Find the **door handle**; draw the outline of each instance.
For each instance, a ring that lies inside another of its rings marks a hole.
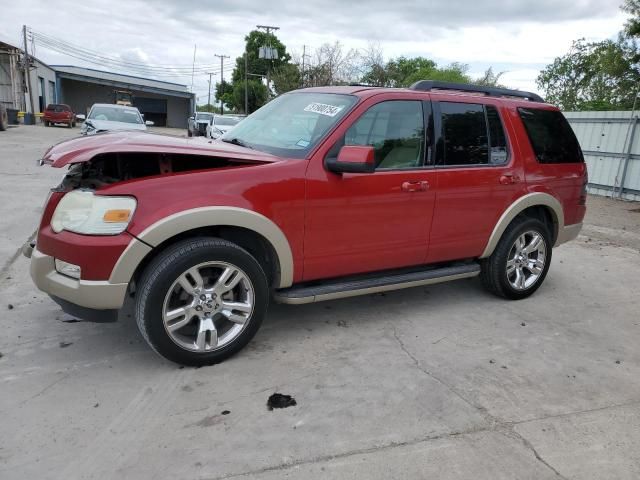
[[[426,191],[429,187],[429,183],[426,181],[416,181],[412,182],[407,181],[403,182],[401,187],[403,192],[413,192]]]
[[[516,175],[508,173],[503,175],[499,177],[499,182],[504,185],[515,184],[520,182],[520,178]]]

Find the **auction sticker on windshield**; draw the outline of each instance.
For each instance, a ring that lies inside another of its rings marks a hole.
[[[304,108],[304,111],[317,113],[328,116],[333,117],[339,113],[343,108],[343,106],[335,106],[327,104],[319,103],[314,102],[308,105]]]

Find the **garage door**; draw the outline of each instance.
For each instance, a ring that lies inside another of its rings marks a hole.
[[[134,96],[134,106],[136,106],[144,116],[145,120],[150,120],[154,122],[156,126],[166,126],[167,112],[167,100],[163,99],[142,97]]]

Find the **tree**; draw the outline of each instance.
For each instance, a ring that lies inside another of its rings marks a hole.
[[[583,38],[574,42],[570,51],[563,56],[557,58],[541,72],[536,81],[540,89],[544,91],[547,100],[565,110],[610,110],[631,108],[637,91],[640,79],[634,60],[639,55],[634,43],[621,38],[616,41],[586,42]]]
[[[621,9],[632,16],[628,19],[624,26],[623,34],[631,38],[636,38],[640,37],[640,0],[625,0],[625,1],[621,8]]]
[[[218,101],[222,101],[226,105],[234,109],[235,109],[233,102],[233,90],[234,88],[232,84],[224,80],[217,84],[215,90],[215,97]]]
[[[287,52],[285,46],[274,34],[256,30],[252,30],[245,38],[245,51],[242,56],[237,57],[230,88],[225,87],[224,92],[220,92],[224,103],[237,111],[245,111],[245,100],[244,96],[245,86],[245,55],[249,75],[248,102],[249,114],[266,103],[269,97],[267,87],[259,80],[260,76],[266,78],[268,72],[278,71],[290,62],[291,57]],[[278,54],[278,59],[269,59],[259,58],[259,48],[269,46],[277,50]]]
[[[494,73],[492,67],[489,67],[482,76],[474,80],[473,83],[479,85],[495,87],[506,88],[505,86],[499,83],[500,79],[506,72],[502,72]]]
[[[273,82],[273,88],[276,94],[279,95],[295,89],[300,88],[302,78],[300,69],[297,65],[290,63],[286,63],[274,69],[271,75],[271,78]]]

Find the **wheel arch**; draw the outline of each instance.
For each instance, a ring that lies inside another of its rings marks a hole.
[[[188,237],[201,236],[214,236],[232,241],[255,255],[259,253],[261,257],[257,260],[266,260],[270,263],[268,274],[275,288],[285,288],[293,284],[293,257],[288,240],[279,227],[270,219],[254,211],[235,207],[202,207],[176,213],[165,218],[148,227],[133,240],[117,261],[110,277],[110,282],[126,283],[132,280],[137,272],[141,271],[150,260],[167,246]]]
[[[534,192],[521,197],[511,204],[503,213],[494,227],[488,242],[480,258],[485,258],[490,257],[507,228],[518,215],[527,214],[546,222],[551,221],[553,227],[551,233],[553,237],[553,243],[557,241],[559,233],[564,227],[564,216],[561,203],[554,197],[548,193],[538,192]]]

